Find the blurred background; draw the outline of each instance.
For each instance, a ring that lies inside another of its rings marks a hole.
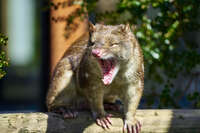
[[[48,80],[49,74],[48,70],[49,68],[48,64],[49,56],[48,52],[49,50],[49,40],[48,36],[49,32],[49,16],[48,10],[44,10],[44,7],[48,5],[47,1],[35,0],[0,0],[0,32],[5,34],[9,38],[8,45],[4,48],[9,61],[9,66],[5,68],[7,73],[4,78],[0,79],[0,111],[6,112],[11,111],[40,111],[44,110],[44,103],[45,95],[48,84]]]
[[[45,111],[45,97],[48,86],[50,74],[50,67],[54,66],[66,48],[82,34],[83,30],[82,26],[84,22],[75,18],[81,18],[82,14],[89,14],[90,20],[94,23],[103,22],[106,24],[114,24],[129,23],[140,43],[144,53],[145,65],[145,87],[144,94],[139,108],[200,108],[200,34],[199,30],[200,26],[200,0],[160,0],[156,1],[152,0],[95,0],[85,0],[84,2],[80,0],[53,0],[49,2],[45,0],[0,0],[0,31],[9,37],[8,46],[0,48],[6,52],[9,62],[9,67],[4,68],[7,74],[0,80],[0,111],[20,111]],[[61,38],[55,39],[57,33]],[[57,40],[63,40],[60,42]]]

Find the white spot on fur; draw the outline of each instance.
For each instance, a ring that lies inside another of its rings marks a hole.
[[[88,78],[89,76],[89,74],[87,73],[85,73],[85,77]]]

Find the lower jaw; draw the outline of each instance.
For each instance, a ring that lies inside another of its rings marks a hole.
[[[115,68],[113,68],[112,72],[109,74],[103,74],[102,83],[103,81],[104,85],[110,85],[113,81],[117,73],[118,73],[119,68],[116,64]]]

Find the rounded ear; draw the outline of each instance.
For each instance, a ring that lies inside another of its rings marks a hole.
[[[132,30],[130,30],[130,25],[127,23],[126,25],[122,24],[120,25],[121,29],[121,32],[124,33],[128,33]]]
[[[93,25],[90,21],[88,22],[89,26],[89,32],[94,32],[96,30],[95,25]]]
[[[130,26],[128,22],[124,27],[124,31],[130,31]]]

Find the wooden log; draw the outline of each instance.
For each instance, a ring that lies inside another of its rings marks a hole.
[[[123,122],[120,114],[115,113],[112,119],[113,126],[109,130],[105,130],[95,124],[89,112],[80,112],[78,118],[74,119],[68,119],[64,120],[61,116],[51,113],[20,113],[0,114],[0,132],[3,133],[122,133]],[[200,110],[137,110],[137,119],[141,121],[142,125],[142,133],[200,133]]]

